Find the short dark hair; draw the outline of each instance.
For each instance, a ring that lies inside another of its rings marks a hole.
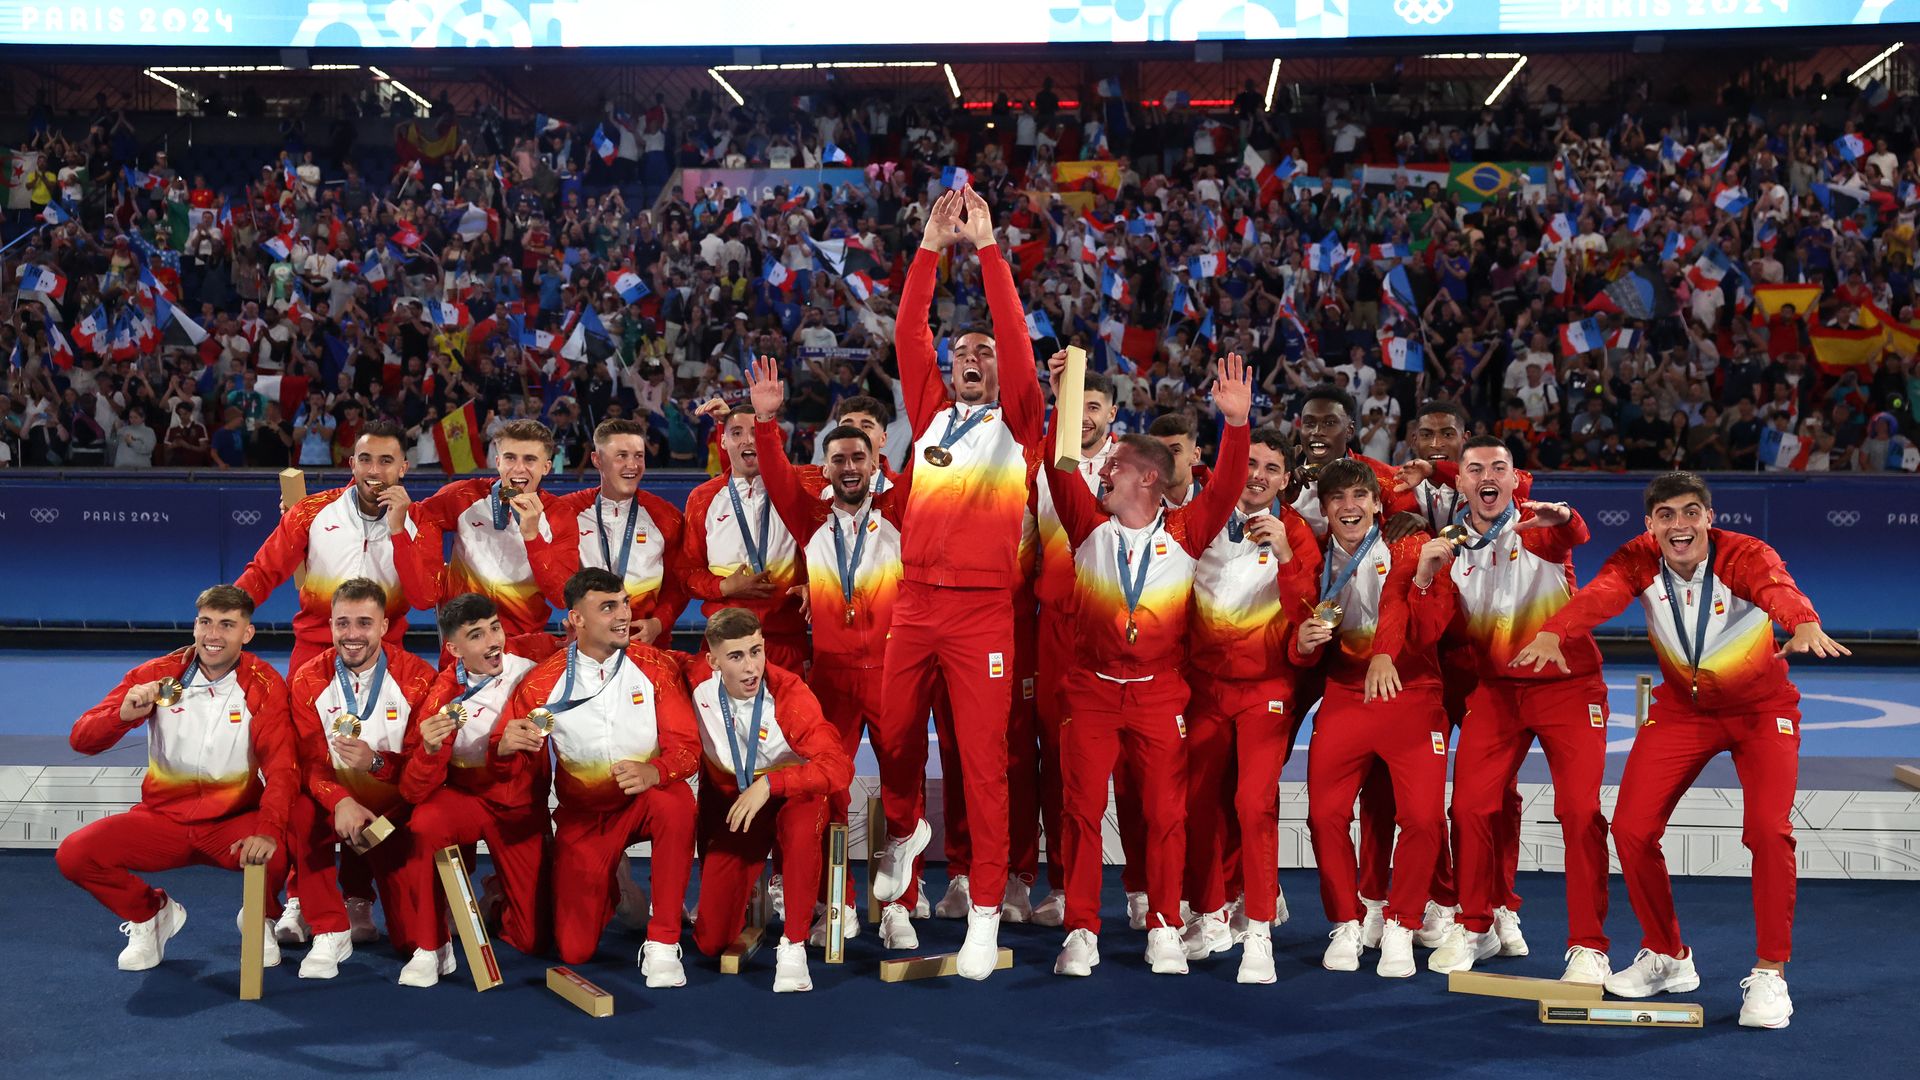
[[[1196,429],[1191,419],[1183,413],[1174,412],[1158,416],[1150,423],[1147,434],[1154,437],[1196,437]]]
[[[842,418],[851,413],[860,413],[874,417],[884,427],[892,422],[891,409],[877,398],[867,395],[854,395],[842,399],[835,408],[834,415],[835,419]]]
[[[846,424],[840,424],[829,431],[822,443],[823,448],[838,440],[849,439],[856,439],[870,450],[872,449],[872,440],[865,432],[854,426]]]
[[[395,441],[404,452],[407,446],[404,429],[394,421],[383,419],[376,419],[368,422],[363,426],[356,441],[372,438],[389,438]]]
[[[1115,400],[1115,394],[1114,381],[1109,374],[1102,372],[1088,372],[1084,374],[1083,387],[1083,392],[1095,392],[1104,396],[1110,404]]]
[[[1128,449],[1148,468],[1155,470],[1163,482],[1172,475],[1174,466],[1172,452],[1162,443],[1151,437],[1134,433],[1119,436],[1115,449]]]
[[[371,579],[363,577],[349,578],[337,586],[331,599],[333,603],[372,600],[384,611],[387,606],[387,593],[384,587]]]
[[[1649,515],[1658,504],[1687,495],[1693,495],[1699,498],[1703,506],[1712,509],[1711,493],[1708,484],[1698,474],[1687,471],[1677,471],[1659,475],[1649,482],[1645,490],[1645,508]]]
[[[563,589],[563,598],[567,608],[572,611],[589,593],[613,593],[625,596],[624,582],[607,569],[588,567],[578,571],[568,578]]]
[[[1463,446],[1463,451],[1475,449],[1500,449],[1507,450],[1511,455],[1511,449],[1503,439],[1489,435],[1477,435],[1468,439]]]
[[[495,441],[509,440],[540,443],[549,458],[555,453],[556,443],[551,429],[539,421],[531,419],[518,419],[506,423],[496,437]]]
[[[744,608],[730,607],[720,610],[709,617],[703,633],[709,652],[728,641],[738,640],[762,631],[761,619],[753,612]]]
[[[1472,426],[1471,418],[1466,409],[1456,401],[1435,399],[1423,403],[1414,413],[1415,421],[1426,416],[1444,413],[1450,415],[1460,422],[1464,429],[1470,430]]]
[[[222,584],[209,587],[201,592],[196,599],[196,611],[205,610],[220,612],[239,612],[250,621],[255,611],[255,604],[250,594],[234,585]]]
[[[1318,479],[1318,496],[1322,501],[1339,492],[1354,489],[1362,489],[1379,498],[1381,492],[1379,480],[1372,468],[1361,462],[1351,458],[1340,458],[1327,463],[1321,470]]]
[[[598,446],[617,436],[626,435],[638,436],[644,439],[649,433],[647,426],[638,422],[623,418],[611,418],[603,421],[597,425],[593,433],[593,442]]]
[[[1321,385],[1315,387],[1306,394],[1302,400],[1302,409],[1308,403],[1315,401],[1327,401],[1340,405],[1349,421],[1358,415],[1356,401],[1350,393],[1333,385]]]
[[[440,607],[437,617],[437,623],[443,637],[452,637],[459,629],[473,623],[497,617],[498,607],[492,599],[481,593],[467,592],[452,598]]]
[[[755,409],[749,401],[738,401],[728,408],[728,420],[740,415],[755,416]]]
[[[1249,445],[1261,445],[1275,451],[1281,456],[1284,467],[1290,471],[1297,465],[1292,442],[1280,428],[1272,426],[1262,426],[1249,433]]]

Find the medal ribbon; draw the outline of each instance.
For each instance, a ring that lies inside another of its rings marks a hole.
[[[351,675],[343,660],[336,656],[336,677],[344,699],[347,713],[364,721],[369,718],[362,714],[351,685]],[[376,707],[387,669],[387,659],[382,648],[369,679],[366,703],[368,708]]]
[[[942,450],[948,450],[969,431],[983,421],[990,412],[990,408],[984,407],[963,421],[959,421],[959,408],[957,403],[950,406],[947,427],[938,444]]]
[[[1133,617],[1143,592],[1153,552],[1151,538],[1160,527],[1164,514],[1158,516],[1143,534],[1141,552],[1141,560],[1136,573],[1130,579],[1128,571],[1131,564],[1125,534],[1116,523],[1116,558],[1121,586],[1127,607],[1129,622],[1133,622]]]
[[[459,685],[467,689],[453,701],[461,704],[474,696],[488,685],[496,676],[488,675],[470,683],[469,674],[463,662],[456,660],[456,675]]]
[[[839,522],[839,515],[835,513],[831,521],[840,581],[844,600],[849,605],[853,604],[856,576],[863,554],[871,509],[870,500],[864,507],[854,523],[856,535],[850,555]]]
[[[1517,505],[1510,503],[1508,507],[1498,516],[1484,534],[1476,541],[1463,542],[1460,547],[1470,550],[1481,550],[1491,544],[1506,527],[1510,524],[1517,514]],[[1461,523],[1466,523],[1469,516],[1465,508],[1456,511],[1456,516]]]
[[[504,530],[510,517],[517,519],[517,512],[505,501],[501,499],[500,492],[504,481],[496,480],[490,487],[488,497],[493,526],[497,530]]]
[[[1693,679],[1697,682],[1697,674],[1702,661],[1711,609],[1710,599],[1714,581],[1713,563],[1717,553],[1717,543],[1710,543],[1709,552],[1705,565],[1700,602],[1693,640],[1689,639],[1684,620],[1684,611],[1675,579],[1666,561],[1662,560],[1661,571],[1668,602],[1684,657],[1691,666]]]
[[[188,663],[178,680],[181,686],[183,698],[187,688],[191,685],[192,678],[199,670],[197,652],[191,652],[189,658]]]
[[[566,672],[560,701],[546,706],[550,712],[556,715],[573,709],[591,700],[612,683],[625,658],[625,650],[617,651],[614,658],[614,666],[606,682],[592,693],[576,698],[572,696],[578,670],[578,645],[576,641],[568,646]]]
[[[598,538],[603,558],[610,570],[624,582],[636,531],[638,512],[637,493],[630,502],[624,536],[617,563],[612,555],[602,512],[602,499],[595,498],[595,513]]]
[[[766,572],[766,542],[770,526],[771,504],[770,496],[762,501],[759,527],[761,540],[757,546],[746,520],[746,511],[740,495],[731,478],[728,479],[727,487],[739,530],[746,550],[750,567],[756,574]]]
[[[1337,549],[1337,541],[1330,543],[1329,557],[1324,561],[1321,578],[1320,600],[1324,602],[1337,597],[1349,583],[1380,534],[1380,527],[1376,524],[1371,526],[1336,581],[1333,577],[1331,552]]]
[[[752,703],[753,728],[748,738],[743,758],[730,697],[723,680],[717,688],[720,708],[728,735],[729,749],[738,788],[743,793],[752,783],[757,762],[759,742],[764,729],[763,710],[766,697],[766,681],[764,674]]]

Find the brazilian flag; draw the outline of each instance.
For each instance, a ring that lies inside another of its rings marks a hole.
[[[1462,200],[1480,202],[1500,196],[1519,183],[1523,174],[1517,168],[1496,163],[1466,163],[1453,165],[1450,170],[1448,193]]]

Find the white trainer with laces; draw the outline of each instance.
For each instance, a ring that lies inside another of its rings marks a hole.
[[[282,944],[297,944],[307,942],[311,936],[311,928],[304,918],[299,897],[290,897],[285,903],[282,914],[274,926],[276,939]]]
[[[1429,971],[1442,974],[1471,970],[1476,962],[1493,957],[1499,953],[1499,939],[1493,931],[1475,932],[1456,921],[1446,932],[1440,943],[1428,957]]]
[[[1425,906],[1422,925],[1414,934],[1414,940],[1420,947],[1431,949],[1437,947],[1444,937],[1446,928],[1453,925],[1457,909],[1445,906],[1429,900]]]
[[[1063,926],[1065,913],[1065,902],[1064,893],[1057,889],[1052,891],[1038,904],[1034,906],[1029,920],[1033,925],[1051,928],[1057,928]]]
[[[303,979],[329,979],[338,975],[340,963],[351,957],[354,949],[349,931],[318,933],[314,935],[311,946],[299,969],[299,977]]]
[[[1276,916],[1271,925],[1277,927],[1286,923],[1291,916],[1283,889],[1276,882]]]
[[[942,899],[934,905],[932,912],[935,917],[946,919],[964,919],[972,905],[970,891],[969,877],[963,874],[954,876],[950,881],[946,892]]]
[[[967,913],[967,929],[963,943],[956,956],[955,973],[961,977],[976,981],[985,980],[995,969],[998,957],[998,933],[1002,918],[1001,908],[972,906]]]
[[[814,921],[807,943],[815,947],[823,948],[827,945],[829,932],[826,904],[815,904]],[[842,905],[842,927],[843,941],[857,938],[859,931],[858,911],[852,905]]]
[[[1241,894],[1228,904],[1225,910],[1227,923],[1234,940],[1238,940],[1248,931],[1249,921],[1246,913],[1245,896]]]
[[[128,936],[128,942],[118,956],[119,970],[134,971],[150,970],[163,960],[166,942],[184,926],[187,916],[185,907],[169,896],[162,908],[150,919],[139,923],[127,922],[120,924],[120,930]]]
[[[1740,984],[1743,991],[1743,1002],[1739,1017],[1740,1026],[1772,1029],[1788,1027],[1793,1010],[1786,980],[1781,972],[1770,969],[1754,968]]]
[[[374,922],[372,915],[372,901],[362,898],[347,898],[345,902],[352,944],[365,944],[379,939],[380,933]]]
[[[919,819],[911,833],[902,838],[889,838],[881,854],[872,882],[873,895],[885,904],[897,900],[907,891],[907,883],[912,879],[914,861],[927,846],[931,838],[930,826],[926,820]]]
[[[1080,928],[1072,931],[1068,934],[1053,969],[1056,975],[1083,977],[1090,976],[1093,967],[1099,966],[1100,960],[1096,935],[1088,929]]]
[[[1508,957],[1520,957],[1528,955],[1529,948],[1521,929],[1521,921],[1518,913],[1506,907],[1497,907],[1494,912],[1494,929],[1500,941],[1500,955]]]
[[[398,978],[398,985],[408,987],[425,988],[437,985],[440,977],[440,961],[438,951],[416,948],[411,957],[402,968]]]
[[[1362,902],[1366,910],[1361,925],[1361,943],[1364,948],[1375,949],[1379,947],[1385,923],[1384,910],[1387,902],[1367,899],[1362,897]]]
[[[262,964],[263,968],[278,967],[282,961],[281,948],[275,932],[275,924],[263,920],[262,927],[264,938]],[[244,908],[236,912],[236,925],[238,932],[244,935],[246,931],[244,920]]]
[[[1023,924],[1032,920],[1031,885],[1018,877],[1009,875],[1002,902],[1002,917],[1004,922],[1011,924]]]
[[[1163,924],[1148,930],[1145,958],[1152,971],[1157,974],[1184,975],[1189,973],[1186,953],[1182,943],[1180,928]]]
[[[644,942],[640,951],[639,964],[648,988],[678,988],[686,985],[686,978],[681,958],[682,950],[678,944],[669,944],[650,940]]]
[[[1690,949],[1686,957],[1672,957],[1642,947],[1628,968],[1608,975],[1604,981],[1605,991],[1616,996],[1633,999],[1647,998],[1657,994],[1687,992],[1699,988],[1700,982]]]
[[[926,882],[924,878],[918,878],[916,882],[916,898],[911,913],[912,919],[925,920],[931,918],[931,907],[927,892]]]
[[[807,960],[805,944],[781,939],[776,948],[776,971],[773,989],[775,993],[806,992],[813,990]]]
[[[1380,977],[1395,978],[1408,978],[1415,974],[1417,968],[1413,951],[1416,935],[1415,931],[1402,925],[1397,920],[1386,923],[1383,930],[1376,972]]]
[[[1135,930],[1147,930],[1147,918],[1149,911],[1149,903],[1147,894],[1143,892],[1128,892],[1126,896],[1129,927]]]
[[[779,918],[784,924],[785,918],[785,906],[784,885],[782,876],[778,874],[771,874],[767,881],[766,890],[769,907],[774,918]]]
[[[1560,981],[1583,984],[1603,985],[1611,973],[1609,957],[1603,952],[1590,948],[1576,945],[1569,948],[1565,955],[1566,967]]]
[[[1235,981],[1242,984],[1272,984],[1276,978],[1270,926],[1263,924],[1255,923],[1250,925],[1242,940],[1242,955]]]
[[[1186,923],[1181,935],[1184,953],[1189,960],[1195,960],[1230,950],[1236,938],[1228,922],[1226,908],[1219,911],[1195,913]]]
[[[1348,920],[1335,925],[1328,935],[1331,941],[1323,956],[1323,968],[1333,971],[1357,971],[1362,947],[1362,923],[1355,920]]]
[[[880,938],[883,948],[891,950],[914,949],[919,947],[917,932],[911,924],[907,907],[896,902],[883,906],[880,924]]]

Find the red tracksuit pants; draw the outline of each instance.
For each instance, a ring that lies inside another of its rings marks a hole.
[[[778,837],[779,865],[788,911],[782,927],[786,942],[804,943],[809,937],[812,907],[802,899],[817,894],[823,874],[821,841],[830,815],[828,798],[812,795],[770,798],[743,833],[729,830],[725,817],[738,796],[735,784],[718,782],[705,773],[699,801],[699,830],[704,842],[694,944],[704,955],[716,955],[733,942],[744,927],[752,891]]]
[[[407,827],[413,846],[384,900],[389,909],[408,903],[402,922],[412,927],[421,948],[433,949],[451,940],[435,859],[437,852],[453,844],[469,850],[478,841],[485,840],[505,902],[500,921],[499,938],[529,956],[544,951],[548,896],[544,863],[549,823],[544,808],[503,811],[474,795],[444,787],[413,808]]]
[[[1759,960],[1783,963],[1791,959],[1791,931],[1796,898],[1796,848],[1790,817],[1796,787],[1800,737],[1798,692],[1792,696],[1727,713],[1705,714],[1686,702],[1656,701],[1649,710],[1649,723],[1639,729],[1622,777],[1612,830],[1633,909],[1642,927],[1642,947],[1674,957],[1685,950],[1660,839],[1678,800],[1698,776],[1707,761],[1724,750],[1730,754],[1743,790],[1743,842],[1752,856],[1751,883]]]
[[[229,849],[238,841],[259,833],[259,812],[251,810],[222,819],[187,824],[178,822],[140,804],[127,811],[96,820],[63,837],[56,852],[57,867],[66,878],[84,889],[124,921],[139,923],[152,919],[166,903],[165,891],[148,885],[137,873],[169,870],[194,865],[210,865],[239,870],[238,856]],[[277,921],[281,911],[278,895],[289,861],[289,849],[284,837],[274,836],[276,847],[266,866],[266,918]]]
[[[1453,815],[1459,834],[1457,874],[1461,924],[1478,933],[1489,929],[1500,890],[1497,882],[1502,860],[1495,845],[1496,824],[1504,815],[1508,789],[1536,738],[1548,763],[1565,851],[1565,882],[1569,927],[1567,943],[1606,952],[1609,859],[1599,794],[1606,759],[1607,690],[1597,674],[1586,679],[1550,680],[1485,679],[1473,690],[1456,751]]]
[[[1074,616],[1055,607],[1041,607],[1036,627],[1036,684],[1034,722],[1040,749],[1040,810],[1047,838],[1050,883],[1059,888],[1065,883],[1060,870],[1061,855],[1055,837],[1065,837],[1062,819],[1061,731],[1074,712],[1067,686],[1078,665],[1074,653]],[[1113,796],[1123,856],[1122,883],[1125,893],[1146,892],[1146,827],[1131,762],[1122,757],[1113,778]]]
[[[1378,765],[1362,787],[1360,798],[1360,894],[1370,900],[1385,897],[1395,828],[1392,786],[1383,765]],[[1497,875],[1495,885],[1496,904],[1518,912],[1522,902],[1515,889],[1519,850],[1521,804],[1516,778],[1508,782],[1500,813],[1493,826]],[[1459,904],[1455,870],[1455,857],[1444,846],[1437,863],[1429,899],[1449,909]],[[1452,823],[1451,851],[1458,852],[1460,840],[1458,821]],[[1450,728],[1456,730],[1458,725],[1449,709]]]
[[[821,706],[823,715],[839,734],[843,749],[850,757],[857,758],[864,729],[877,745],[883,686],[883,670],[878,667],[852,666],[841,659],[822,657],[812,665],[807,680]],[[848,823],[851,800],[850,789],[844,789],[829,794],[827,801],[830,823]],[[856,906],[854,880],[850,876],[846,903]],[[823,876],[816,897],[821,903],[826,900]],[[822,859],[825,854],[823,838]]]
[[[309,796],[295,800],[288,831],[293,850],[287,887],[289,896],[300,900],[302,916],[315,933],[342,932],[349,928],[344,898],[380,900],[387,919],[389,939],[398,947],[411,938],[404,918],[419,904],[415,899],[395,905],[396,874],[411,854],[411,836],[404,810],[386,814],[397,829],[393,835],[363,856],[340,844],[331,815]]]
[[[671,944],[679,943],[685,895],[692,868],[697,814],[693,792],[684,781],[670,781],[646,790],[616,811],[588,811],[557,807],[553,812],[555,832],[550,846],[554,949],[564,964],[577,964],[591,959],[618,901],[615,869],[627,845],[650,839],[652,912],[646,940]]]
[[[939,676],[945,680],[953,710],[954,742],[959,754],[970,841],[972,896],[996,901],[1004,895],[1008,852],[1008,719],[1016,673],[1011,592],[1001,589],[960,589],[902,581],[886,650],[881,726],[874,744],[890,838],[905,837],[924,814],[924,779],[927,761],[927,721]],[[911,883],[903,903],[915,896]]]
[[[1395,822],[1400,830],[1393,854],[1393,878],[1387,889],[1387,917],[1414,929],[1421,925],[1435,866],[1447,838],[1445,791],[1447,771],[1446,725],[1440,687],[1407,687],[1393,701],[1364,702],[1361,688],[1328,682],[1310,741],[1308,767],[1309,829],[1320,878],[1322,903],[1330,922],[1360,921],[1364,913],[1357,886],[1358,859],[1351,834],[1356,796],[1377,763],[1384,763],[1395,798]]]
[[[1051,743],[1053,782],[1057,784],[1057,733],[1043,741],[1037,712],[1038,674],[1035,616],[1020,608],[1015,617],[1015,671],[1018,681],[1011,697],[1008,730],[1009,874],[1032,886],[1039,872],[1041,825],[1045,815],[1046,758]],[[950,877],[971,873],[971,844],[960,756],[953,732],[953,717],[943,690],[936,693],[934,719],[943,771],[944,846]],[[1049,879],[1058,888],[1057,854],[1049,852]],[[1049,840],[1058,835],[1057,816]],[[1058,791],[1053,792],[1057,812]]]
[[[1217,680],[1195,670],[1190,679],[1192,694],[1187,709],[1187,794],[1185,895],[1195,912],[1218,912],[1229,900],[1229,854],[1237,836],[1249,920],[1270,922],[1277,916],[1278,782],[1292,743],[1292,680],[1288,677],[1248,681]]]
[[[1164,673],[1139,682],[1114,682],[1083,669],[1070,675],[1068,689],[1074,712],[1062,729],[1066,906],[1065,929],[1101,930],[1099,911],[1103,866],[1102,825],[1108,803],[1108,783],[1121,759],[1129,760],[1137,777],[1145,825],[1146,853],[1142,861],[1148,904],[1148,927],[1181,925],[1179,908],[1185,867],[1186,749],[1184,712],[1190,692],[1177,674]]]

